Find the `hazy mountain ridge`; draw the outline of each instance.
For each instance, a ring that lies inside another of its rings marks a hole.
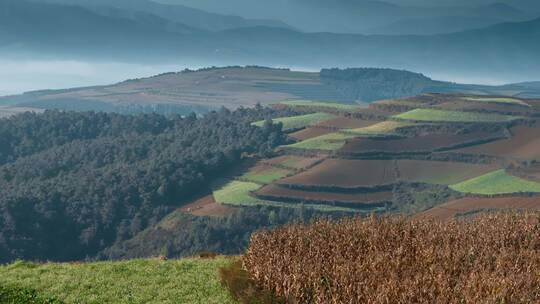
[[[80,6],[93,11],[104,16],[128,18],[136,20],[140,18],[141,14],[154,16],[173,23],[179,23],[202,30],[209,31],[219,31],[242,27],[259,26],[282,27],[290,27],[281,21],[269,20],[262,20],[248,19],[232,15],[226,15],[211,13],[201,10],[181,5],[169,5],[147,0],[112,0],[108,1],[102,0],[30,0],[37,3],[63,4]]]
[[[540,78],[538,55],[540,51],[540,19],[525,22],[505,23],[481,29],[441,35],[423,36],[391,36],[321,33],[303,33],[284,28],[264,27],[246,27],[218,32],[208,32],[191,28],[181,24],[175,24],[175,29],[171,30],[168,23],[135,21],[131,19],[106,17],[80,7],[4,0],[1,12],[9,12],[0,21],[1,53],[27,53],[38,56],[64,56],[68,58],[88,58],[144,62],[164,62],[198,60],[209,65],[237,65],[298,66],[317,69],[324,67],[366,66],[385,67],[413,70],[429,74],[447,72],[465,75],[473,72],[479,75],[502,75],[507,78]]]

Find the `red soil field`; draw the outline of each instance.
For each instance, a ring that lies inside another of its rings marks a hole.
[[[485,111],[501,113],[502,114],[508,113],[512,113],[516,115],[521,115],[526,116],[531,114],[531,108],[524,106],[515,104],[505,103],[486,102],[464,101],[460,99],[446,102],[437,105],[436,107],[442,109],[446,110],[465,111],[480,111],[485,112]]]
[[[386,152],[430,152],[442,148],[456,146],[462,144],[486,139],[493,136],[493,133],[481,131],[476,131],[464,134],[451,134],[447,133],[439,134],[431,134],[410,138],[387,139],[381,138],[358,138],[348,141],[340,151],[346,153]]]
[[[428,183],[435,184],[443,184],[448,185],[458,183],[490,172],[500,168],[495,165],[488,165],[465,163],[442,161],[431,161],[409,160],[398,160],[397,163],[399,175],[399,179],[403,181]]]
[[[311,127],[307,128],[290,134],[288,135],[295,139],[300,141],[308,139],[327,134],[332,133],[336,132],[335,131],[327,128],[314,127]]]
[[[263,161],[264,164],[279,166],[299,170],[304,169],[312,166],[323,159],[322,157],[305,157],[290,155],[284,155],[267,160]]]
[[[511,129],[512,137],[509,139],[505,139],[481,145],[454,150],[452,150],[453,152],[470,154],[481,154],[501,157],[523,159],[540,159],[540,128],[520,127],[515,127]]]
[[[349,194],[326,192],[305,191],[301,190],[291,189],[276,185],[268,185],[256,192],[260,195],[279,197],[285,197],[289,198],[310,200],[325,201],[334,201],[358,203],[366,203],[366,204],[375,202],[390,201],[393,199],[393,195],[391,191],[369,193],[353,194]]]
[[[514,210],[516,209],[521,210],[536,211],[540,210],[540,196],[533,197],[512,197],[490,198],[466,198],[455,200],[423,212],[415,216],[418,218],[432,219],[445,220],[449,220],[453,218],[479,212],[491,210]]]
[[[194,202],[184,206],[180,210],[183,212],[198,216],[225,216],[233,213],[235,209],[215,202],[213,195],[208,195]]]
[[[385,185],[396,182],[395,165],[393,160],[355,160],[333,159],[327,159],[320,164],[306,171],[291,177],[280,180],[280,184],[291,184],[316,185],[350,187],[372,186]]]
[[[515,176],[528,180],[533,181],[540,182],[540,164],[533,164],[527,167],[523,167],[513,168],[507,169],[507,172]]]
[[[376,120],[371,120],[357,119],[345,117],[341,116],[343,117],[338,117],[330,120],[324,121],[316,125],[322,127],[340,129],[351,129],[367,127],[375,124],[381,122]]]

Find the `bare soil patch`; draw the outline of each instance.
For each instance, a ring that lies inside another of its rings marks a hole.
[[[195,201],[194,202],[184,206],[180,210],[180,211],[191,214],[197,216],[225,216],[229,215],[233,213],[235,209],[222,204],[216,203],[214,199],[213,195],[208,195]]]
[[[377,186],[391,184],[396,181],[395,165],[393,160],[356,160],[334,159],[327,159],[320,164],[306,171],[291,177],[280,180],[280,184],[292,184],[315,185],[347,187]]]
[[[417,215],[418,218],[428,218],[442,220],[449,220],[456,217],[460,217],[493,210],[519,210],[536,211],[540,210],[540,196],[535,196],[531,197],[509,197],[487,198],[466,198],[455,200],[423,212]]]

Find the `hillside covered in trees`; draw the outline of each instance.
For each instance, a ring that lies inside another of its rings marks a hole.
[[[0,120],[0,263],[16,259],[47,260],[71,260],[95,257],[99,252],[113,244],[130,238],[150,225],[156,223],[186,200],[199,193],[207,184],[226,172],[245,155],[266,155],[286,139],[279,125],[266,124],[263,128],[251,126],[249,122],[278,115],[279,111],[259,108],[242,109],[232,112],[224,109],[204,116],[164,116],[155,114],[134,116],[88,112],[83,113],[50,111],[40,114],[27,113]]]

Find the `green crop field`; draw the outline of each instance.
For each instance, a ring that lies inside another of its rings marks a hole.
[[[450,186],[450,188],[458,192],[485,195],[505,194],[520,193],[533,193],[540,192],[540,183],[529,181],[513,176],[509,175],[503,170],[499,170]]]
[[[337,116],[327,113],[323,113],[319,112],[321,113],[316,113],[304,115],[272,119],[273,123],[283,123],[283,131],[294,130],[299,129],[314,125],[321,122],[334,118]],[[260,127],[264,125],[265,121],[263,120],[253,123],[252,125]]]
[[[291,101],[283,101],[278,103],[281,104],[295,107],[308,107],[327,108],[340,110],[347,111],[353,111],[362,108],[362,105],[346,104],[320,101],[298,100],[293,100]]]
[[[431,109],[417,109],[400,114],[392,117],[402,120],[434,122],[505,122],[519,119],[522,117],[505,115],[470,112],[450,111]]]
[[[314,204],[291,204],[275,201],[261,200],[251,196],[250,192],[256,191],[262,187],[261,185],[254,183],[239,181],[233,181],[213,193],[216,202],[223,204],[235,206],[266,206],[275,207],[298,208],[303,207],[326,212],[360,212],[354,209]]]
[[[492,98],[472,97],[468,97],[463,99],[470,101],[487,102],[497,103],[516,104],[529,107],[530,107],[530,105],[521,100],[513,98]]]
[[[292,171],[284,169],[278,168],[274,168],[270,167],[263,170],[256,171],[252,172],[248,172],[239,178],[241,180],[255,183],[260,184],[268,184],[285,177],[291,174]]]
[[[186,259],[161,261],[157,259],[134,260],[115,262],[77,263],[52,263],[38,264],[23,262],[16,262],[10,265],[0,266],[0,283],[9,286],[15,286],[34,289],[41,295],[52,296],[67,303],[96,304],[109,304],[170,303],[231,304],[235,302],[221,285],[218,278],[218,269],[232,262],[231,258],[220,257],[215,259]]]

